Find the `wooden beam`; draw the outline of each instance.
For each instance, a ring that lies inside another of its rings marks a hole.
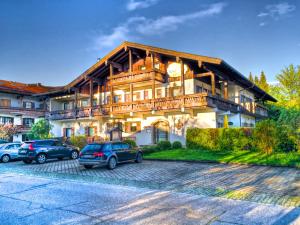
[[[195,78],[199,78],[203,77],[212,76],[212,72],[205,72],[207,73],[195,74],[194,76]]]
[[[130,102],[133,102],[133,85],[131,82],[130,87]]]
[[[93,80],[90,80],[90,85],[89,83],[90,87],[90,107],[93,107]]]
[[[78,107],[78,89],[76,89],[75,92],[75,98],[74,107],[76,111]]]
[[[98,98],[97,105],[100,105],[101,103],[101,85],[102,84],[98,83],[97,90]]]
[[[132,66],[132,62],[133,64],[132,59],[132,51],[133,50],[129,49],[129,72],[132,72],[133,71]]]
[[[155,72],[152,72],[152,99],[155,99]]]
[[[113,86],[110,82],[110,104],[113,104]],[[112,82],[113,71],[113,67],[110,63],[110,79]]]
[[[198,60],[198,67],[201,68],[203,64],[202,61]]]
[[[155,68],[154,55],[155,54],[151,53],[151,69],[154,69]]]
[[[106,61],[106,65],[110,64],[115,68],[116,68],[120,71],[124,70],[123,69],[123,68],[122,64],[112,61],[108,61],[110,60]]]
[[[213,72],[211,75],[211,84],[212,90],[212,94],[214,97],[216,93],[215,82],[215,75]]]

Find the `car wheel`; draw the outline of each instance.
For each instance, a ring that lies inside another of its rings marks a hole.
[[[142,163],[143,159],[142,153],[138,153],[135,161],[137,163]]]
[[[116,167],[117,163],[117,161],[115,157],[111,157],[108,162],[108,166],[107,164],[108,169],[112,170]]]
[[[32,162],[32,160],[21,160],[26,164],[31,164]]]
[[[77,151],[72,151],[71,154],[70,158],[73,159],[77,159],[79,154],[78,153]]]
[[[10,156],[8,155],[4,155],[1,157],[1,161],[4,163],[6,163],[10,161]]]
[[[36,160],[38,164],[42,164],[46,162],[47,158],[45,154],[41,153],[43,154],[40,154],[38,155]]]
[[[84,165],[84,168],[89,169],[93,168],[93,165]]]

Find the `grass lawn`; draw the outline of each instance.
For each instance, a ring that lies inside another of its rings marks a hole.
[[[288,153],[273,153],[269,155],[263,153],[250,151],[230,151],[226,152],[210,151],[203,150],[183,149],[176,149],[172,150],[159,151],[150,153],[145,153],[144,158],[147,159],[175,160],[181,160],[204,161],[212,161],[226,163],[235,163],[248,164],[263,165],[284,166],[288,166],[293,167],[300,168],[300,153],[296,152]]]

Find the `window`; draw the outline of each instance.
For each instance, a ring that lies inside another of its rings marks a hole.
[[[30,140],[28,134],[22,134],[22,142],[27,141],[29,141]]]
[[[159,64],[158,62],[154,64],[154,68],[156,69],[160,69],[160,62]]]
[[[144,90],[144,99],[149,99],[149,91],[148,90]]]
[[[114,102],[117,103],[121,102],[121,97],[123,96],[119,95],[114,95]]]
[[[6,117],[0,116],[0,124],[13,124],[14,122],[14,118],[12,117]]]
[[[88,137],[92,137],[96,135],[96,127],[86,127],[86,134]]]
[[[203,88],[202,87],[197,85],[196,88],[196,93],[200,93],[203,92]]]
[[[141,122],[139,121],[135,122],[125,122],[125,132],[128,133],[132,133],[139,132],[141,129]]]
[[[68,138],[70,138],[73,134],[73,129],[71,128],[65,128],[64,136]]]
[[[177,88],[173,88],[173,96],[175,97],[176,96],[180,96],[181,94],[181,88],[179,87],[175,87]]]
[[[88,105],[88,100],[86,98],[85,100],[81,100],[81,107],[87,107]]]
[[[34,109],[35,107],[35,106],[34,102],[26,101],[24,101],[23,104],[23,108],[28,109]]]
[[[157,98],[161,98],[162,96],[162,89],[157,89],[156,92],[156,96]]]
[[[9,99],[0,99],[0,107],[10,107],[11,105],[11,100]]]
[[[64,110],[68,110],[72,109],[72,102],[64,102],[63,104],[63,108]]]
[[[34,123],[34,119],[32,118],[23,118],[23,125],[27,127],[31,127]]]

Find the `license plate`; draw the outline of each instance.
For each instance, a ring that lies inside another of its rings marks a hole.
[[[82,158],[90,158],[88,159],[93,158],[95,157],[92,155],[86,155]]]

